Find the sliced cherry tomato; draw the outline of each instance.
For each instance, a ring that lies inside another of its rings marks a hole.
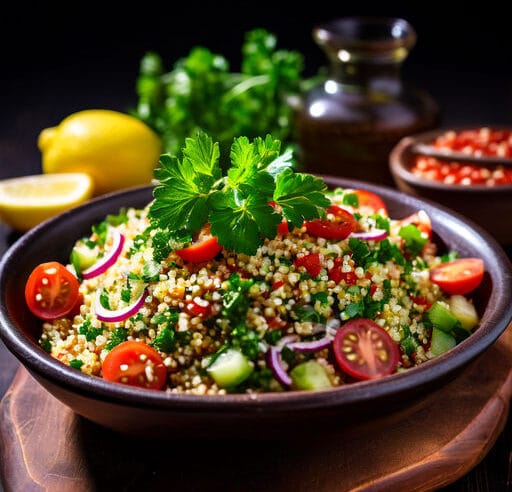
[[[212,312],[212,307],[209,301],[203,299],[196,296],[193,300],[186,302],[185,307],[186,312],[193,316],[205,318],[211,316]]]
[[[333,348],[336,359],[341,369],[349,375],[359,380],[364,380],[382,377],[395,372],[399,361],[400,355],[399,347],[385,330],[372,320],[361,318],[349,320],[337,330],[333,344]]]
[[[329,270],[328,275],[329,279],[334,281],[338,285],[343,279],[348,286],[353,285],[357,282],[357,277],[353,271],[345,272],[344,273],[342,269],[343,265],[343,258],[337,257],[334,261],[334,266]]]
[[[176,253],[185,261],[193,263],[199,263],[211,260],[222,250],[222,247],[215,236],[211,236],[209,226],[205,226],[200,232],[196,240],[189,246],[182,249],[176,250]]]
[[[348,210],[333,204],[328,207],[327,213],[333,216],[334,220],[329,220],[328,218],[318,219],[314,219],[310,221],[306,221],[304,224],[308,233],[313,236],[328,239],[341,240],[347,238],[355,229],[357,225],[357,222],[352,214]]]
[[[377,213],[384,216],[388,216],[387,208],[385,203],[380,196],[374,193],[367,190],[361,189],[356,189],[350,192],[357,195],[359,203],[358,209],[362,214],[367,215],[372,215]]]
[[[299,269],[300,267],[304,267],[309,275],[313,278],[315,278],[319,275],[322,268],[320,257],[320,253],[311,253],[313,254],[308,254],[301,257],[297,257],[294,262],[295,269]]]
[[[161,389],[166,381],[167,371],[161,356],[155,349],[143,342],[130,340],[121,343],[113,348],[107,355],[102,366],[102,374],[104,379],[111,381],[138,387],[150,389]]]
[[[456,294],[463,295],[470,293],[479,286],[483,278],[484,272],[484,263],[482,259],[478,258],[460,258],[444,263],[430,270],[430,280],[441,288],[445,292],[452,295]]]
[[[76,277],[62,264],[55,261],[51,261],[36,266],[28,277],[25,287],[25,300],[31,312],[36,316],[44,320],[51,320],[66,316],[73,310],[79,298],[79,283]]]
[[[422,210],[420,210],[400,220],[399,223],[400,227],[410,224],[415,224],[419,231],[425,233],[430,239],[432,235],[432,226],[430,218],[426,212]]]

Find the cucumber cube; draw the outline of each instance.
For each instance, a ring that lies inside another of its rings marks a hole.
[[[314,360],[310,360],[297,365],[290,373],[293,388],[301,390],[311,390],[327,388],[331,387],[332,385],[324,369],[321,364]]]
[[[247,358],[247,357],[238,350],[233,348],[229,348],[220,354],[207,369],[207,371],[219,387],[224,388],[234,387],[243,382],[253,372],[253,365]]]

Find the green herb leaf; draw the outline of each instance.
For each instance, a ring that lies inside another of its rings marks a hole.
[[[424,237],[416,225],[412,224],[408,224],[400,228],[399,233],[400,237],[404,238],[405,244],[405,249],[410,252],[414,256],[418,256],[421,252],[421,251],[428,241],[428,237]]]
[[[225,177],[220,177],[218,143],[214,144],[210,136],[200,133],[195,139],[189,137],[182,161],[175,157],[164,155],[160,158],[161,167],[154,172],[159,181],[153,192],[154,199],[149,210],[151,223],[171,233],[171,237],[191,235],[209,222],[211,232],[224,248],[249,255],[254,254],[266,238],[274,238],[284,215],[290,224],[300,227],[304,221],[322,216],[330,202],[325,195],[327,188],[323,180],[308,174],[295,173],[289,164],[290,155],[279,156],[280,142],[268,135],[263,139],[258,137],[252,142],[245,136],[234,138],[230,154],[232,163]],[[155,258],[165,257],[166,247]],[[153,239],[153,247],[161,243],[166,244],[162,241]],[[273,200],[279,207],[270,206]],[[172,239],[169,244],[173,247]]]
[[[329,206],[330,201],[325,195],[327,187],[322,179],[309,174],[299,173],[294,173],[290,168],[286,168],[277,176],[276,183],[276,187],[273,197],[274,202],[280,206],[291,228],[296,227],[301,227],[305,220],[311,220],[325,215],[325,208]]]

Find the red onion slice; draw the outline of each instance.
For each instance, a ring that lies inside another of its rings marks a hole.
[[[284,347],[289,345],[291,343],[298,341],[299,339],[298,335],[286,335],[279,340],[274,347],[276,351],[280,352]]]
[[[100,291],[98,290],[95,300],[95,312],[98,320],[108,322],[117,322],[122,321],[136,314],[141,308],[143,306],[146,294],[145,288],[141,295],[134,302],[123,308],[115,310],[108,310],[103,307],[100,302]]]
[[[387,231],[383,229],[376,228],[369,231],[359,232],[353,232],[348,236],[351,237],[356,238],[364,241],[368,241],[372,240],[377,241],[381,241],[387,237]]]
[[[113,241],[112,246],[108,252],[91,267],[81,272],[81,276],[85,279],[89,279],[97,276],[103,273],[114,264],[121,253],[123,248],[125,237],[116,229],[111,229],[111,233],[113,237]]]
[[[290,386],[292,383],[291,377],[289,376],[284,367],[280,355],[280,351],[277,350],[276,347],[270,346],[266,353],[266,358],[267,364],[273,373],[276,380],[281,384],[285,386]]]
[[[324,337],[317,340],[311,341],[297,342],[288,344],[288,349],[295,350],[299,352],[314,352],[328,347],[332,342],[332,338],[328,337]]]

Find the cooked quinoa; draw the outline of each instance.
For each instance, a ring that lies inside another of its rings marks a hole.
[[[232,392],[262,392],[295,389],[295,384],[283,384],[268,361],[270,347],[277,348],[281,369],[290,374],[296,366],[311,360],[316,361],[324,372],[330,386],[340,386],[355,381],[336,362],[331,343],[312,351],[293,350],[293,343],[335,338],[338,329],[351,319],[371,319],[386,331],[399,349],[398,371],[405,370],[435,357],[430,348],[432,325],[424,313],[437,301],[448,306],[448,297],[429,279],[429,269],[443,261],[434,244],[414,226],[422,241],[421,248],[412,249],[410,240],[403,232],[404,220],[390,219],[385,213],[366,215],[364,210],[346,206],[346,197],[352,190],[336,189],[328,195],[332,202],[351,210],[357,222],[358,232],[386,229],[385,238],[365,240],[350,236],[342,240],[326,239],[309,234],[304,226],[265,241],[252,256],[222,249],[212,260],[198,263],[185,262],[176,252],[171,241],[162,241],[162,231],[149,223],[148,207],[141,209],[127,208],[93,227],[90,236],[77,241],[77,247],[86,245],[100,258],[111,249],[115,230],[124,238],[121,254],[105,272],[92,278],[83,279],[70,262],[68,268],[78,275],[83,302],[73,319],[63,318],[44,323],[40,343],[54,357],[86,374],[102,377],[102,363],[116,345],[128,340],[141,341],[157,350],[167,371],[164,392],[202,395]],[[235,349],[251,367],[243,380],[232,386],[219,384],[208,369],[228,349]],[[107,309],[114,311],[126,307],[142,294],[144,298],[139,310],[126,319],[113,322],[99,320],[95,311],[98,301]],[[306,257],[315,259],[318,272],[310,269]],[[151,367],[146,374],[152,378]]]

